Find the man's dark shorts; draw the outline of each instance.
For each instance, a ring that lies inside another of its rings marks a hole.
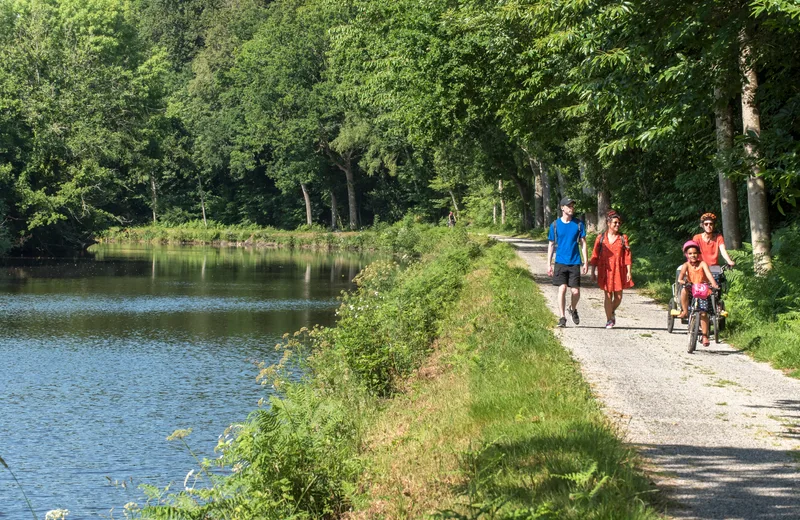
[[[568,265],[566,264],[554,263],[553,286],[567,285],[572,288],[579,288],[580,284],[581,264]]]

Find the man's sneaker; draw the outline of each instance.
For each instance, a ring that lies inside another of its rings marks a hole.
[[[568,307],[567,312],[571,314],[572,320],[577,326],[580,322],[580,320],[577,309],[569,308]]]
[[[614,320],[612,319],[613,320],[608,320],[605,326],[606,329],[610,329],[614,327]]]
[[[566,319],[565,317],[561,317],[558,322],[558,327],[561,328],[565,328],[566,326]]]

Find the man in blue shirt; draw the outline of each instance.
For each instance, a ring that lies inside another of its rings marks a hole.
[[[562,216],[551,224],[548,235],[549,240],[547,257],[548,275],[553,277],[553,284],[559,287],[557,304],[560,314],[558,326],[562,328],[566,326],[565,305],[567,287],[571,288],[571,305],[566,310],[571,316],[573,321],[576,325],[581,322],[576,307],[580,297],[580,275],[588,273],[588,260],[585,227],[581,221],[573,218],[575,200],[565,197],[560,202]],[[554,250],[555,252],[555,264],[552,263]]]

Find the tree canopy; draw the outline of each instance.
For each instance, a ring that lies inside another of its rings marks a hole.
[[[0,247],[54,252],[84,247],[98,230],[114,225],[175,224],[196,220],[293,228],[305,224],[355,228],[412,214],[435,222],[455,210],[463,221],[524,229],[547,225],[561,196],[575,197],[590,226],[603,227],[602,213],[612,206],[622,212],[639,240],[680,239],[695,228],[697,217],[705,211],[720,213],[733,248],[748,239],[768,269],[770,229],[797,219],[800,118],[800,11],[794,2],[773,0],[696,2],[553,0],[379,2],[372,0],[90,0],[0,0]]]

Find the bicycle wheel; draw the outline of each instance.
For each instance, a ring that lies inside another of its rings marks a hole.
[[[721,342],[720,335],[720,316],[716,314],[714,314],[712,318],[713,325],[714,329],[714,335],[715,343],[719,343]]]
[[[667,319],[667,332],[672,334],[673,330],[675,321],[675,317],[672,313],[673,310],[677,310],[677,306],[673,297],[669,302],[668,308]]]
[[[689,335],[688,350],[687,348],[688,353],[693,353],[696,348],[697,340],[699,331],[700,321],[699,313],[692,311],[689,318],[688,337]]]

